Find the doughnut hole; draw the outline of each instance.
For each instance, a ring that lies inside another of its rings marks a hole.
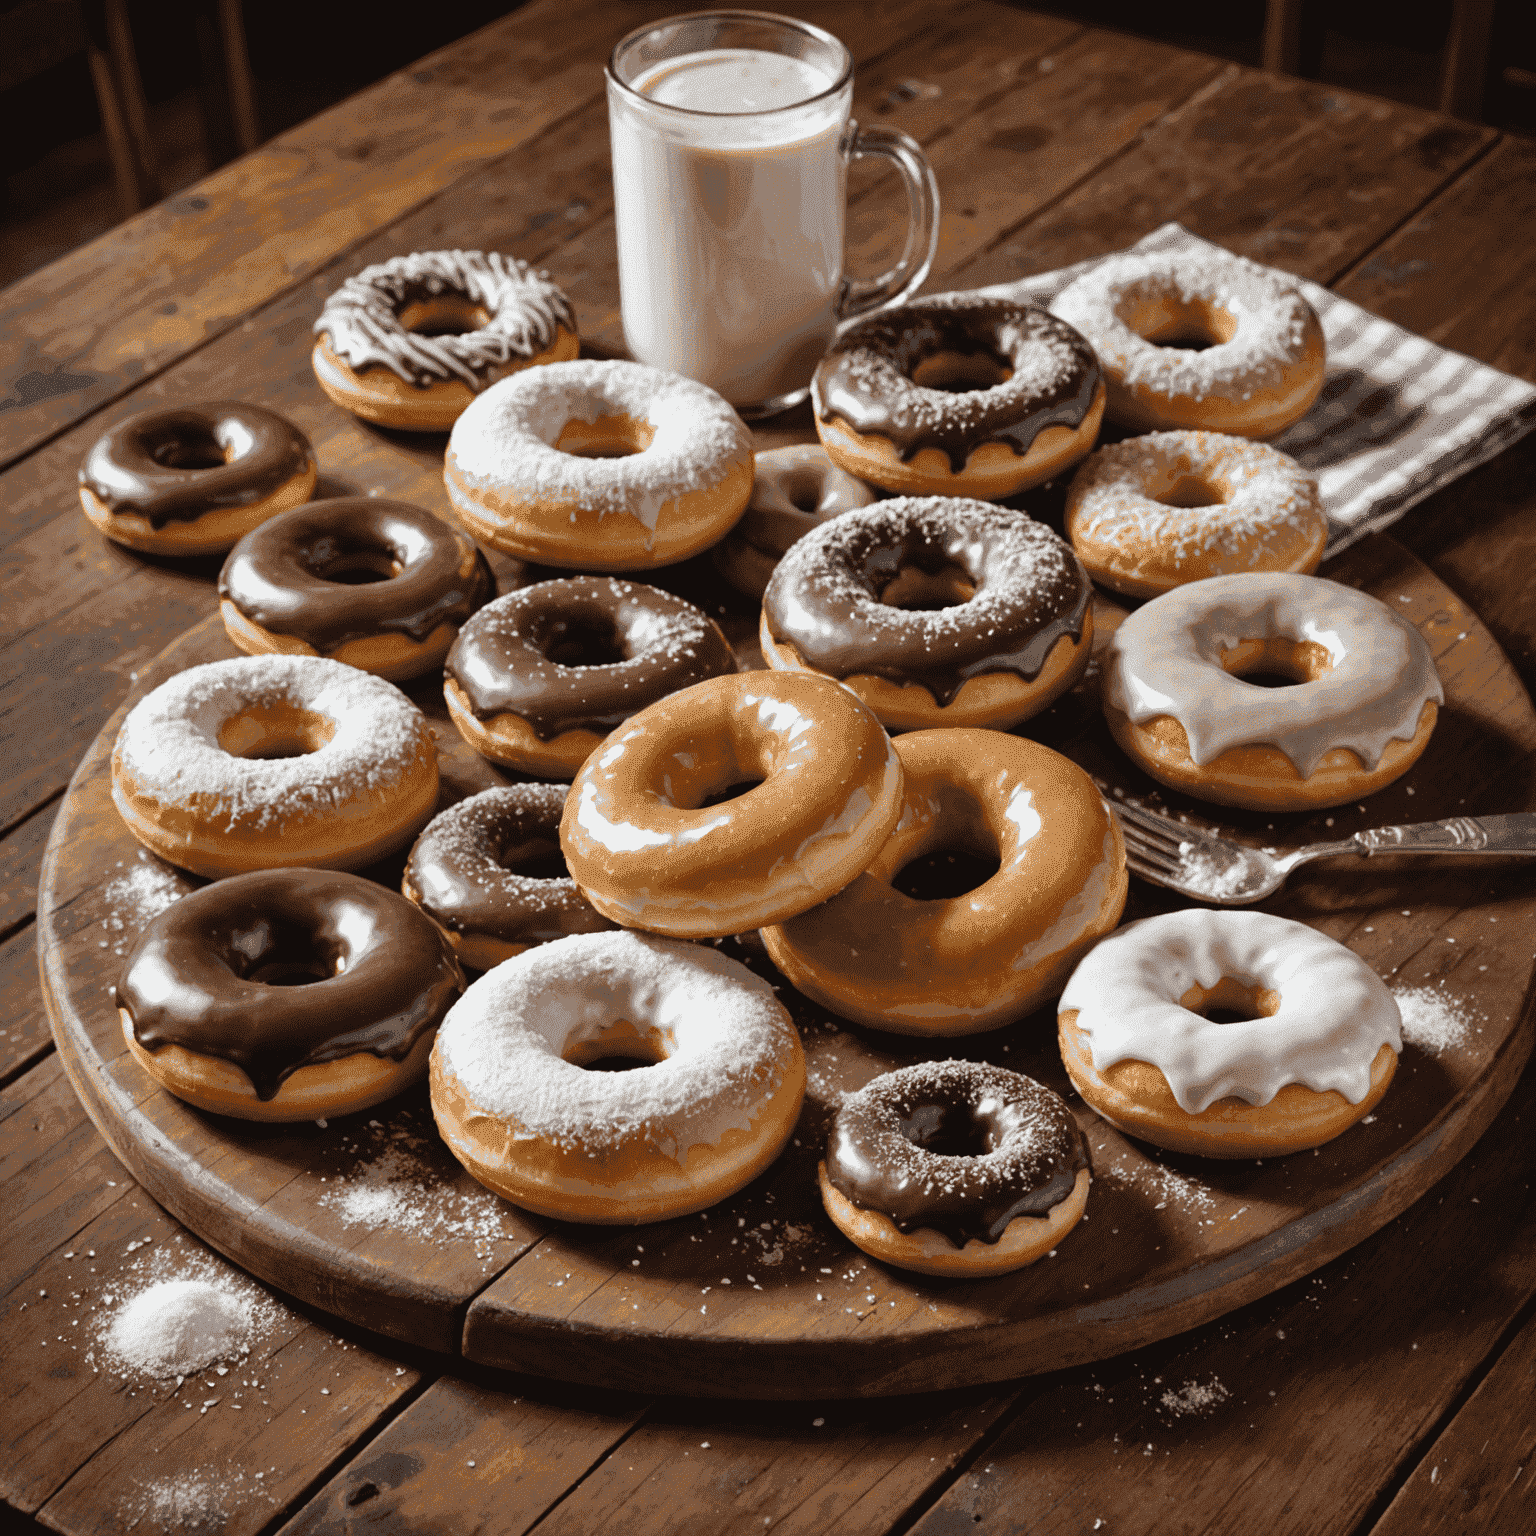
[[[1209,990],[1195,983],[1179,999],[1180,1006],[1215,1023],[1246,1022],[1274,1016],[1281,1006],[1280,992],[1234,977],[1224,976]]]
[[[961,606],[973,598],[977,588],[969,573],[959,565],[948,563],[931,572],[917,565],[903,565],[879,593],[879,600],[886,605],[910,611],[932,611]]]
[[[562,1053],[563,1060],[584,1070],[605,1071],[626,1071],[659,1064],[670,1057],[669,1043],[661,1031],[653,1027],[638,1029],[630,1020],[618,1019],[590,1034],[568,1041]]]
[[[957,785],[931,782],[924,787],[922,811],[917,817],[908,813],[869,868],[868,874],[912,900],[925,902],[953,900],[980,887],[999,873],[1003,849],[982,805]]]
[[[1236,335],[1238,324],[1235,315],[1210,303],[1199,301],[1182,301],[1170,295],[1144,295],[1131,293],[1119,309],[1119,316],[1130,329],[1153,345],[1190,350],[1201,350],[1228,342]]]
[[[319,751],[333,739],[337,728],[334,720],[317,712],[298,708],[286,703],[273,705],[250,704],[227,719],[219,728],[218,741],[222,750],[234,757],[269,760],[298,757]]]
[[[568,421],[561,430],[553,445],[559,451],[583,458],[609,459],[626,457],[644,452],[654,439],[656,429],[648,422],[623,416],[606,416],[591,422],[575,419]]]
[[[900,1133],[909,1142],[936,1156],[958,1158],[973,1158],[987,1155],[998,1150],[1003,1141],[1001,1130],[994,1119],[970,1104],[919,1103],[913,1106],[910,1113],[897,1119]]]
[[[632,659],[632,650],[621,638],[616,625],[610,620],[585,610],[572,613],[548,612],[537,617],[529,630],[531,642],[548,661],[556,665],[574,668],[616,665]]]
[[[482,329],[490,323],[491,313],[483,306],[475,303],[462,294],[446,293],[407,303],[398,313],[397,318],[404,329],[413,333],[430,336],[464,334]]]
[[[171,469],[196,470],[220,467],[236,456],[237,445],[221,443],[211,429],[200,426],[187,425],[175,435],[154,443],[150,448],[150,456],[158,466]]]
[[[1325,646],[1313,641],[1298,641],[1284,637],[1245,640],[1222,652],[1219,661],[1224,670],[1252,685],[1262,687],[1289,687],[1319,680],[1333,669],[1333,657]]]
[[[785,496],[798,511],[809,514],[820,510],[823,484],[823,476],[817,471],[809,468],[795,469],[781,478],[780,486]]]
[[[966,354],[952,351],[943,351],[922,358],[911,371],[911,381],[921,387],[952,393],[965,393],[997,387],[1013,377],[1013,369],[1006,360],[988,352]]]
[[[1150,498],[1162,505],[1180,509],[1195,509],[1226,504],[1231,498],[1231,487],[1213,477],[1186,473],[1175,479],[1164,488],[1155,488]]]
[[[507,843],[498,850],[496,861],[499,866],[522,878],[538,880],[557,880],[569,878],[569,872],[557,839],[552,838],[522,838]]]

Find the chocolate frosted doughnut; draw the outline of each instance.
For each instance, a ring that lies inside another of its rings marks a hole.
[[[559,841],[559,826],[567,794],[565,785],[523,784],[492,788],[448,808],[430,823],[412,850],[401,889],[446,931],[462,962],[484,971],[531,947],[573,934],[607,931],[617,926],[592,908],[566,873]]]
[[[720,628],[697,608],[665,591],[622,579],[579,577],[548,581],[515,591],[486,606],[464,627],[447,658],[445,692],[451,715],[467,742],[483,755],[541,777],[571,778],[603,737],[633,714],[669,694],[705,679],[736,672],[736,660]]]
[[[387,426],[446,431],[474,396],[497,381],[532,365],[574,358],[579,350],[576,320],[565,294],[542,272],[503,254],[454,250],[408,254],[367,267],[349,279],[329,298],[313,329],[319,337],[311,358],[318,381],[332,400],[361,417]]]
[[[433,922],[401,896],[355,875],[311,870],[269,870],[225,879],[184,896],[152,921],[135,945],[114,993],[128,1046],[136,1058],[170,1091],[202,1108],[253,1120],[299,1120],[355,1111],[381,1101],[424,1074],[435,1029],[466,985],[449,942]]]
[[[383,498],[355,497],[315,502],[276,517],[244,537],[231,553],[219,576],[221,610],[229,637],[247,653],[322,654],[397,682],[439,666],[463,623],[495,594],[495,579],[474,541],[419,507]]]
[[[308,437],[283,417],[262,407],[235,401],[146,410],[125,418],[96,441],[79,470],[80,498],[87,516],[109,539],[145,552],[184,555],[224,553],[242,536],[278,512],[307,501],[318,472]]]
[[[1087,453],[1096,440],[1105,400],[1104,382],[1091,346],[1073,328],[1037,306],[965,293],[925,299],[861,319],[840,336],[816,370],[812,390],[818,434],[835,462],[849,472],[897,493],[1001,498],[1046,480]]]
[[[802,538],[781,561],[765,593],[761,624],[762,653],[775,670],[812,670],[839,679],[867,703],[889,730],[972,724],[1005,729],[1037,712],[1082,675],[1092,646],[1091,587],[1074,553],[1054,532],[1025,515],[976,501],[939,498],[896,498],[842,516]]]
[[[1027,1077],[990,1065],[954,1060],[914,1065],[877,1078],[843,1100],[833,1124],[820,1177],[824,1202],[836,1225],[867,1253],[906,1268],[937,1274],[995,1274],[1023,1266],[1054,1246],[1081,1215],[1090,1175],[1089,1155],[1077,1125],[1060,1096]]]

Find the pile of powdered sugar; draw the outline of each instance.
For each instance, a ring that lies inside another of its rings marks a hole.
[[[112,944],[115,953],[122,954],[151,920],[200,883],[167,865],[145,849],[140,849],[135,861],[119,861],[116,868],[122,871],[107,882],[102,891],[102,899],[109,909],[100,926],[113,936],[102,945]]]
[[[1463,1045],[1475,1027],[1475,1016],[1466,1004],[1439,988],[1421,986],[1391,989],[1402,1018],[1403,1042],[1434,1056]]]
[[[1208,1382],[1192,1380],[1177,1389],[1170,1389],[1162,1393],[1159,1402],[1164,1412],[1175,1417],[1199,1416],[1209,1413],[1229,1399],[1230,1391],[1213,1376]]]

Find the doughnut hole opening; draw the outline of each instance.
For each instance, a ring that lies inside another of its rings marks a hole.
[[[935,611],[962,606],[975,596],[976,587],[968,572],[958,565],[947,562],[931,571],[915,564],[903,564],[880,592],[880,601],[885,605],[912,611]]]
[[[405,330],[425,336],[457,335],[480,330],[489,324],[492,317],[487,309],[459,294],[441,294],[407,303],[398,313],[397,319]]]
[[[1230,500],[1230,488],[1203,476],[1184,474],[1170,481],[1168,485],[1155,491],[1151,498],[1160,504],[1174,508],[1189,509],[1223,505]]]
[[[1244,640],[1221,654],[1220,663],[1224,670],[1253,686],[1268,688],[1287,688],[1319,680],[1332,670],[1333,659],[1326,647],[1316,642],[1276,637],[1264,640]]]
[[[285,704],[248,706],[226,720],[218,730],[219,747],[232,756],[245,759],[276,760],[303,756],[319,751],[334,738],[337,722],[324,715]]]
[[[230,934],[224,958],[234,973],[243,980],[273,987],[295,987],[315,984],[340,974],[346,967],[346,955],[342,946],[294,923],[261,919],[250,928]]]
[[[376,544],[344,543],[328,536],[302,552],[303,565],[311,574],[324,581],[344,585],[364,585],[397,578],[404,568],[404,562],[393,548]]]
[[[237,455],[234,445],[227,447],[219,441],[212,430],[192,426],[174,436],[150,445],[150,456],[156,464],[169,469],[196,470],[220,467]]]
[[[568,1042],[561,1054],[563,1060],[584,1070],[609,1072],[626,1071],[659,1064],[670,1056],[661,1032],[653,1028],[639,1029],[629,1020],[619,1019],[579,1039]]]
[[[920,387],[951,393],[966,393],[994,388],[1010,380],[1014,371],[1007,360],[989,352],[967,353],[943,351],[922,358],[910,372],[912,382]]]
[[[905,817],[867,872],[914,901],[945,901],[960,898],[992,878],[1000,870],[1002,849],[980,806],[955,785],[943,785],[925,797],[927,814],[920,818]],[[917,799],[909,789],[909,806]]]
[[[1212,988],[1206,989],[1197,984],[1190,987],[1179,999],[1180,1006],[1217,1024],[1245,1022],[1274,1016],[1279,1010],[1281,997],[1278,991],[1239,978],[1224,976]]]
[[[898,1120],[899,1130],[905,1139],[933,1155],[945,1157],[981,1157],[997,1150],[1001,1139],[994,1124],[986,1117],[978,1115],[971,1106],[950,1104],[916,1104],[910,1114]]]
[[[1182,301],[1172,296],[1143,296],[1131,295],[1120,310],[1120,318],[1139,336],[1156,346],[1198,351],[1226,343],[1236,335],[1239,323],[1232,314],[1211,304]]]
[[[812,470],[798,469],[782,477],[780,485],[785,496],[796,509],[804,513],[813,513],[819,509],[821,501],[822,478]]]
[[[593,422],[572,419],[565,424],[553,445],[557,450],[577,457],[602,459],[621,458],[644,452],[654,439],[655,429],[647,422],[621,416],[599,417]]]
[[[522,878],[541,880],[556,880],[569,878],[568,868],[557,838],[523,838],[507,843],[498,851],[497,862],[501,867]]]
[[[610,618],[588,613],[555,613],[541,616],[531,625],[530,638],[535,648],[552,664],[569,668],[598,667],[620,664],[630,659],[630,652]]]

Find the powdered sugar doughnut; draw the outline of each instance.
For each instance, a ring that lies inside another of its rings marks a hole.
[[[877,497],[864,483],[835,465],[819,444],[798,444],[755,454],[754,486],[746,513],[713,551],[714,565],[732,585],[749,597],[760,598],[777,563],[797,540],[843,512],[870,505]]]
[[[270,655],[244,657],[191,667],[151,692],[129,713],[118,734],[112,758],[113,800],[129,829],[141,843],[172,864],[214,878],[251,870],[296,867],[357,869],[408,843],[433,812],[439,785],[436,751],[426,719],[396,686],[348,665],[320,657]]]
[[[1135,437],[1099,449],[1079,467],[1066,496],[1066,530],[1074,548],[1096,583],[1133,597],[1151,597],[1194,580],[1242,571],[1312,573],[1320,561],[1329,534],[1315,477],[1282,452],[1245,438],[1209,432],[1178,431]]]
[[[499,384],[480,396],[455,423],[443,472],[451,504],[467,528],[480,541],[529,559],[598,572],[650,568],[681,560],[715,543],[739,517],[750,495],[754,470],[750,432],[725,400],[701,383],[632,362],[582,361],[553,364]]]
[[[1280,274],[1222,251],[1208,256],[1168,253],[1118,255],[1100,263],[1065,289],[1050,307],[1084,334],[1092,344],[1107,377],[1109,419],[1134,430],[1195,428],[1263,438],[1273,436],[1301,417],[1316,399],[1324,378],[1325,342],[1321,324],[1307,299]],[[1185,340],[1208,344],[1203,351],[1178,344]]]
[[[767,982],[712,949],[626,932],[569,937],[516,956],[474,983],[444,1021],[431,1058],[431,1099],[439,1131],[456,1157],[483,1184],[528,1210],[566,1220],[614,1224],[660,1221],[711,1206],[747,1183],[776,1158],[796,1122],[805,1089],[805,1064],[798,1033]],[[649,1064],[631,1071],[583,1071],[589,1063],[624,1055]]]
[[[1119,1129],[1173,1150],[1227,1158],[1277,1155],[1321,1145],[1370,1112],[1388,1088],[1401,1046],[1399,1010],[1389,990],[1372,969],[1343,945],[1303,924],[1260,912],[1211,911],[1197,907],[1131,923],[1099,944],[1079,965],[1060,998],[1058,1022],[1063,1059],[1075,1086],[1096,1110]],[[1243,1015],[1234,1022],[1216,1022],[1205,1015],[1220,1008]]]

